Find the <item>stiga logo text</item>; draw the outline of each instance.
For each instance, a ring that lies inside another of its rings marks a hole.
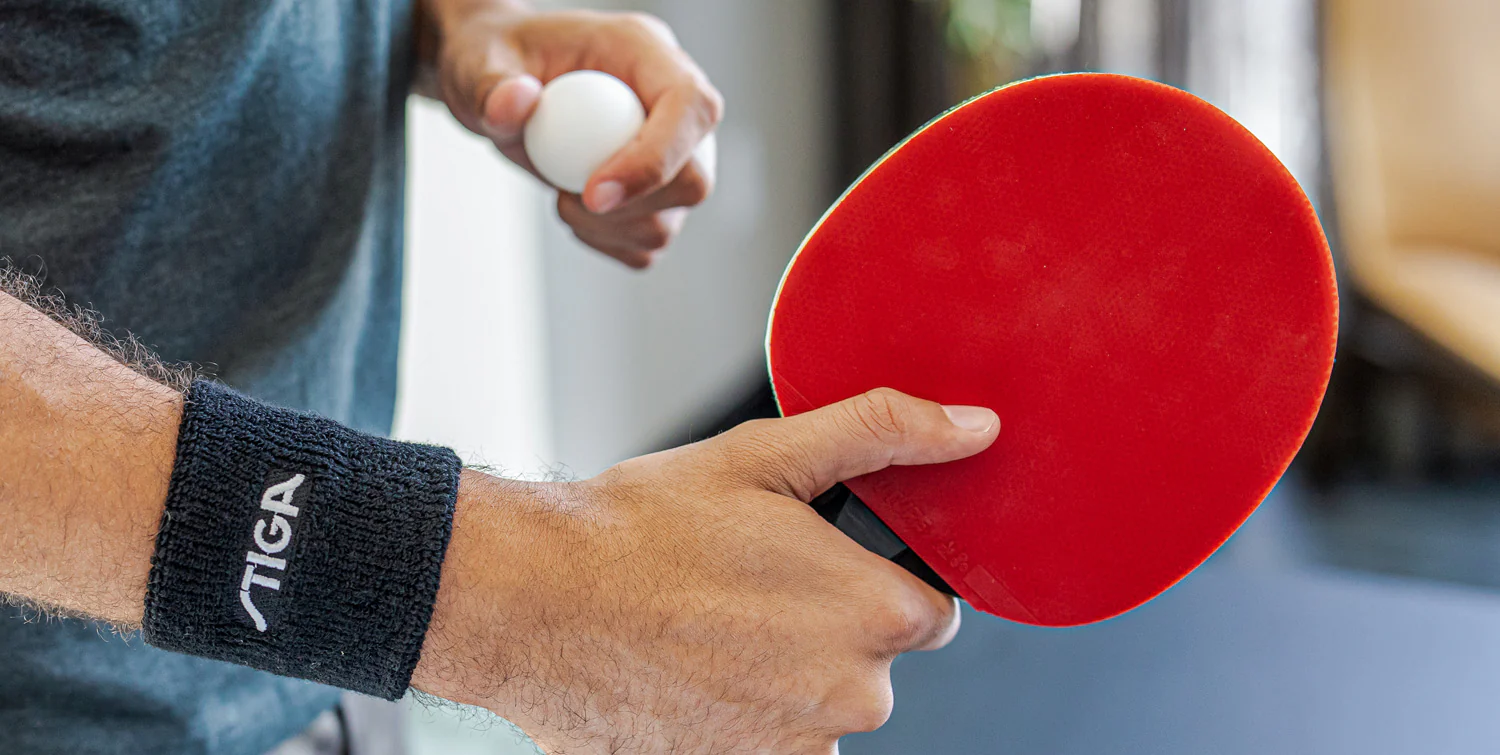
[[[252,535],[256,549],[248,550],[245,557],[246,564],[239,590],[240,602],[259,632],[266,632],[268,627],[267,619],[254,603],[258,595],[264,597],[264,592],[251,592],[257,587],[279,592],[288,567],[285,553],[292,540],[294,523],[299,513],[299,507],[294,504],[296,493],[305,480],[304,474],[295,474],[282,482],[271,484],[265,491],[261,499],[262,517],[255,521]]]

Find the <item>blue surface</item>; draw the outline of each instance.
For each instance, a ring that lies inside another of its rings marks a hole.
[[[1014,624],[966,610],[963,629],[949,649],[900,658],[892,671],[898,699],[892,720],[878,732],[845,738],[844,755],[959,753],[1215,755],[1417,753],[1430,754],[1500,752],[1500,597],[1465,589],[1395,579],[1337,573],[1263,572],[1212,564],[1153,602],[1116,620],[1078,629],[1039,629]]]

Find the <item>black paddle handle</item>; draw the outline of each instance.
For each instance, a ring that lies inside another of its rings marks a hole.
[[[901,566],[934,588],[947,594],[957,596],[956,592],[925,562],[919,557],[846,486],[840,482],[809,503],[817,513],[864,548]]]

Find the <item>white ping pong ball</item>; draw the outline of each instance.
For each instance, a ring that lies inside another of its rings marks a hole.
[[[592,174],[639,133],[645,120],[645,109],[630,87],[614,76],[599,71],[581,70],[560,75],[542,87],[537,106],[525,126],[523,134],[526,153],[541,176],[558,188],[573,193],[581,193]]]

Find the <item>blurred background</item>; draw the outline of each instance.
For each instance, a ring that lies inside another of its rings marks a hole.
[[[847,739],[844,753],[1500,753],[1500,446],[1500,44],[1500,3],[1484,0],[641,0],[540,5],[643,10],[662,16],[727,97],[716,191],[657,269],[637,275],[581,247],[553,216],[551,197],[427,101],[411,101],[408,268],[398,435],[457,446],[464,457],[518,476],[590,476],[622,458],[710,435],[747,418],[774,414],[762,355],[766,314],[782,269],[807,230],[844,187],[886,149],[955,102],[1019,78],[1066,70],[1112,71],[1155,79],[1199,94],[1243,123],[1286,163],[1318,208],[1341,274],[1341,342],[1332,385],[1316,427],[1291,471],[1246,527],[1204,568],[1162,598],[1124,617],[1080,630],[1031,630],[970,613],[954,647],[897,662],[897,712],[881,732]],[[409,705],[416,753],[517,753],[535,750],[506,724],[480,712]]]

